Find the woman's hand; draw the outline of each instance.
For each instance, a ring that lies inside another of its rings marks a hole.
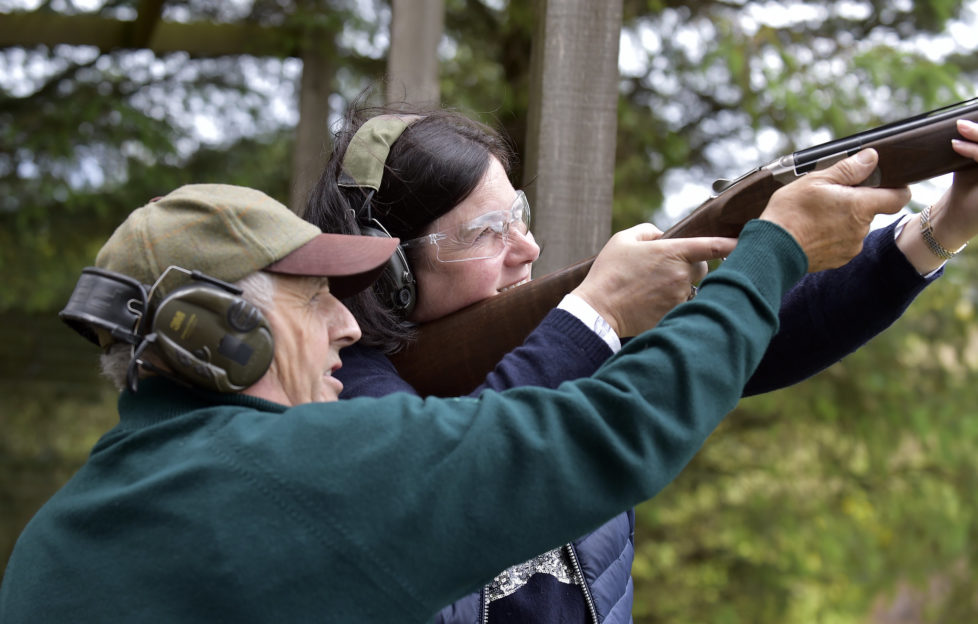
[[[952,185],[930,209],[930,219],[933,238],[945,249],[952,252],[957,250],[978,234],[978,166],[954,172]],[[937,269],[945,260],[930,250],[922,237],[919,220],[915,219],[906,225],[897,240],[897,244],[907,258],[922,275]],[[956,127],[962,138],[953,140],[951,146],[957,153],[978,163],[978,124],[967,120],[959,120]]]
[[[662,232],[652,224],[644,223],[622,231],[614,235],[597,256],[588,274],[581,284],[572,292],[583,299],[609,323],[619,337],[634,336],[655,326],[667,312],[690,297],[692,286],[706,275],[707,269],[706,261],[729,255],[736,243],[736,239],[716,237],[660,240]]]

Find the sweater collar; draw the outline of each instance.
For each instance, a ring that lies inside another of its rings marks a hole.
[[[186,386],[162,377],[151,377],[140,380],[137,393],[126,389],[119,395],[118,406],[121,426],[136,426],[149,425],[197,410],[221,406],[238,406],[273,413],[284,413],[289,406],[238,393],[219,393]]]

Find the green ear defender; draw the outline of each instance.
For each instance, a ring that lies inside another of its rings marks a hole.
[[[162,300],[153,315],[150,335],[155,335],[155,346],[162,359],[178,376],[195,386],[220,392],[235,392],[249,387],[261,378],[269,368],[274,353],[274,342],[267,321],[259,309],[239,296],[241,291],[228,284],[219,286],[202,280],[177,289]]]
[[[357,222],[364,235],[390,237],[389,231],[372,215],[371,201],[380,186],[391,147],[409,125],[422,117],[415,115],[379,115],[368,120],[356,131],[345,152],[338,180],[338,186],[348,188],[361,188],[366,194],[365,201],[356,215]],[[382,275],[373,286],[388,306],[406,317],[410,315],[416,303],[416,281],[403,249],[397,247]]]
[[[178,379],[197,387],[224,393],[243,390],[258,381],[268,370],[274,354],[274,342],[267,320],[258,308],[241,297],[242,290],[234,285],[201,273],[172,266],[167,268],[154,286],[148,287],[122,274],[93,267],[85,268],[66,306],[59,315],[67,324],[88,340],[103,348],[115,343],[132,344],[133,354],[128,367],[127,386],[136,392],[140,368]],[[182,274],[191,281],[160,297],[154,297],[157,288],[169,274]],[[165,370],[141,358],[150,345],[166,366]]]

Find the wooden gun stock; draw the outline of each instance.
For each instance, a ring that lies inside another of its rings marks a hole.
[[[811,171],[824,168],[864,148],[875,148],[880,155],[877,169],[864,184],[883,187],[900,187],[975,165],[974,161],[959,156],[950,148],[950,139],[959,137],[954,122],[963,118],[978,122],[978,102],[977,98],[790,154],[753,171],[730,183],[663,234],[663,238],[687,238],[703,236],[737,237],[747,221],[759,217],[775,190]],[[465,308],[445,317],[419,326],[417,338],[409,347],[392,357],[400,375],[422,395],[461,396],[475,389],[506,353],[521,345],[549,311],[584,279],[594,259],[590,258]]]

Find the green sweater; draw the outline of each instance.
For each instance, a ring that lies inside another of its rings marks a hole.
[[[703,282],[698,298],[673,310],[655,329],[632,340],[591,378],[566,383],[555,390],[523,388],[471,398],[440,400],[401,395],[287,407],[240,395],[218,395],[188,390],[161,379],[144,380],[137,394],[124,392],[119,400],[120,423],[98,442],[85,466],[34,517],[18,541],[0,590],[0,621],[5,622],[404,622],[428,620],[438,608],[486,583],[497,571],[584,534],[611,516],[655,495],[677,475],[735,403],[777,326],[777,307],[783,293],[806,271],[806,257],[788,233],[767,222],[751,222],[731,256]]]

